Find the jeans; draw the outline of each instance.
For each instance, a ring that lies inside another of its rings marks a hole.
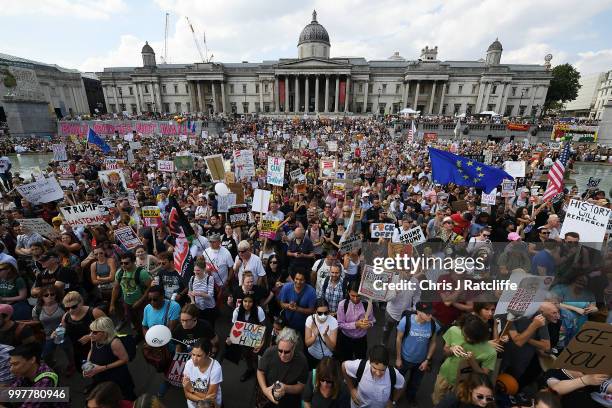
[[[405,387],[405,393],[407,401],[415,401],[417,392],[422,379],[425,373],[419,369],[420,363],[412,363],[405,361],[402,357],[402,365],[400,369],[399,368],[400,373],[406,377],[406,374],[410,374]]]

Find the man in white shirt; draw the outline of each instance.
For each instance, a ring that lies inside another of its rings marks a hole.
[[[311,270],[310,280],[310,284],[314,286],[318,293],[321,289],[321,287],[325,279],[329,274],[332,265],[337,264],[341,267],[341,277],[344,276],[344,268],[342,264],[337,261],[337,252],[332,250],[333,251],[328,252],[325,258],[321,258],[315,262]]]
[[[401,227],[397,228],[394,228],[394,231],[392,237],[392,243],[401,243],[400,236],[404,234],[413,227],[411,218],[407,216],[402,217],[402,222]]]
[[[212,275],[214,278],[217,285],[224,286],[230,273],[233,273],[233,268],[234,264],[230,252],[225,248],[221,246],[221,240],[219,234],[214,234],[209,237],[210,246],[204,252],[204,257],[208,267],[213,271]]]
[[[251,271],[256,279],[257,279],[256,284],[262,286],[267,287],[266,277],[266,273],[260,258],[251,252],[251,248],[249,242],[243,239],[238,245],[238,255],[235,260],[233,271],[238,272],[238,284],[240,285],[242,281],[242,275],[244,271]]]

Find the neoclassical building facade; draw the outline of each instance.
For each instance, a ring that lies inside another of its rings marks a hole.
[[[437,47],[426,46],[417,60],[404,59],[397,51],[389,59],[368,61],[364,58],[344,57],[330,57],[331,42],[328,32],[317,20],[317,13],[313,12],[312,21],[303,28],[298,41],[298,57],[272,61],[232,63],[157,64],[154,50],[146,43],[142,50],[143,67],[107,67],[99,74],[108,111],[136,113],[149,112],[177,113],[192,112],[222,113],[299,114],[343,115],[348,114],[395,113],[406,107],[419,111],[424,115],[444,115],[469,114],[491,111],[507,116],[530,116],[538,114],[544,102],[551,77],[550,66],[551,55],[545,56],[543,65],[523,64],[502,64],[503,46],[497,39],[489,46],[483,59],[475,61],[439,61]]]

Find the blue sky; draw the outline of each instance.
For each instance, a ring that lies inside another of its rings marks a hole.
[[[226,62],[253,61],[296,57],[297,38],[304,25],[310,22],[312,10],[317,9],[319,22],[325,26],[330,36],[332,56],[360,56],[370,59],[383,59],[398,51],[407,59],[417,59],[422,47],[438,45],[440,60],[465,60],[482,58],[489,44],[498,36],[504,47],[502,63],[543,63],[544,54],[553,53],[553,65],[568,62],[575,64],[583,74],[612,69],[612,0],[483,0],[379,0],[375,2],[364,0],[306,0],[299,3],[285,0],[43,0],[0,0],[0,32],[2,36],[0,52],[87,71],[99,71],[108,66],[135,66],[141,64],[140,50],[146,39],[154,47],[159,63],[163,48],[164,22],[165,11],[170,13],[168,61],[175,63],[191,63],[199,59],[185,16],[189,16],[200,39],[205,30],[208,46],[216,61]]]

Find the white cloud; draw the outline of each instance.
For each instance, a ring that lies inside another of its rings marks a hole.
[[[542,0],[535,2],[528,0],[516,0],[509,5],[505,0],[399,0],[381,0],[374,2],[363,0],[308,0],[298,3],[282,0],[255,2],[251,0],[153,0],[161,12],[170,12],[172,22],[168,40],[168,56],[171,63],[193,63],[200,59],[184,17],[188,15],[201,41],[203,30],[215,61],[228,62],[250,61],[257,62],[264,59],[293,58],[297,56],[297,41],[302,28],[309,22],[312,10],[317,9],[319,22],[326,27],[330,37],[332,56],[360,56],[369,59],[386,58],[396,51],[409,60],[418,58],[422,47],[426,45],[440,47],[438,57],[443,60],[473,60],[484,57],[489,44],[498,36],[504,47],[502,63],[543,63],[543,58],[548,52],[554,55],[553,63],[560,63],[569,56],[566,51],[549,46],[562,38],[584,31],[584,25],[589,19],[611,7],[612,0]],[[83,65],[98,70],[110,66],[141,65],[140,51],[145,39],[137,39],[137,30],[122,38],[116,50],[108,52],[103,56],[88,59]],[[156,51],[158,63],[163,52],[163,38],[148,41]]]
[[[580,73],[584,76],[585,75],[612,70],[612,49],[603,49],[603,50],[578,53],[579,59],[575,62],[575,66]]]
[[[3,16],[11,16],[18,17],[26,15],[32,15],[39,16],[43,15],[56,17],[65,16],[83,19],[109,19],[111,15],[120,13],[126,11],[127,7],[123,0],[0,0],[0,6]]]

